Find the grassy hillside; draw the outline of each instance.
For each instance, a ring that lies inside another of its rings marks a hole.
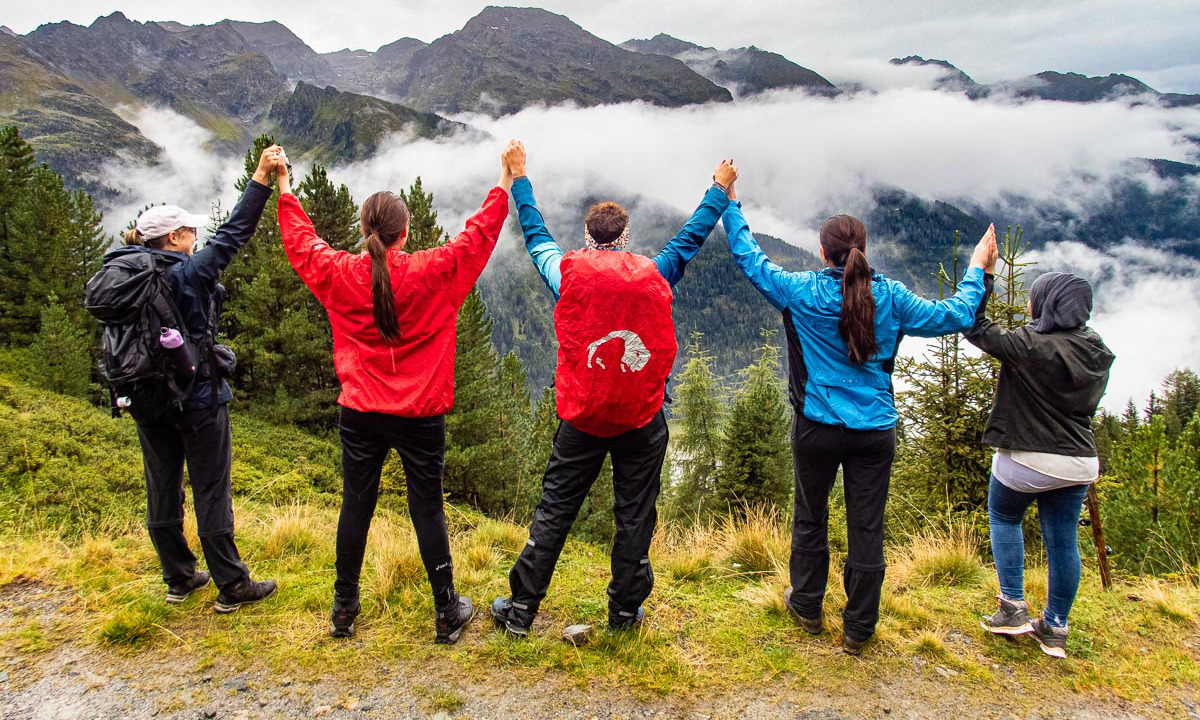
[[[630,690],[639,698],[709,695],[768,687],[787,692],[818,691],[854,701],[861,688],[887,682],[925,687],[994,709],[998,698],[1020,715],[1052,702],[1155,715],[1180,715],[1196,696],[1200,673],[1196,587],[1185,583],[1134,579],[1104,594],[1090,566],[1072,619],[1071,659],[1057,662],[1041,655],[1031,641],[995,639],[979,629],[977,618],[997,591],[994,575],[977,554],[980,539],[964,534],[920,536],[891,546],[879,636],[861,660],[838,653],[841,557],[835,554],[827,613],[831,631],[814,639],[797,630],[781,604],[788,544],[783,513],[764,513],[720,528],[661,529],[651,550],[657,579],[645,629],[613,634],[603,630],[608,563],[606,548],[569,541],[533,636],[523,641],[505,638],[480,619],[452,649],[432,645],[432,605],[409,522],[401,507],[395,464],[388,466],[386,500],[373,525],[364,573],[363,612],[356,639],[337,642],[326,635],[337,511],[337,448],[332,442],[235,417],[235,484],[239,542],[255,576],[278,578],[281,592],[261,605],[224,618],[211,612],[211,587],[179,607],[163,604],[156,560],[139,521],[142,506],[140,461],[131,420],[114,420],[84,403],[33,390],[0,376],[0,600],[19,595],[10,589],[39,585],[57,592],[62,604],[52,617],[19,607],[0,614],[0,654],[32,662],[70,645],[149,671],[159,661],[262,671],[299,680],[335,677],[351,681],[346,694],[379,684],[396,664],[450,669],[450,679],[433,690],[432,708],[454,710],[466,702],[459,687],[474,683],[527,685],[552,678],[594,692]],[[448,510],[459,590],[483,605],[507,589],[506,570],[527,537],[523,528],[451,506]],[[598,625],[592,643],[578,650],[556,639],[561,627],[579,621]],[[1029,575],[1031,604],[1040,608],[1046,594],[1046,569],[1034,566]]]

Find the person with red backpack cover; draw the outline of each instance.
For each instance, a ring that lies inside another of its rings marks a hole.
[[[341,383],[339,431],[342,443],[343,493],[336,542],[336,575],[330,634],[335,637],[351,637],[360,608],[359,582],[369,528],[377,502],[383,463],[393,448],[399,453],[404,469],[410,515],[433,595],[436,618],[435,643],[455,643],[475,613],[472,602],[455,591],[452,560],[444,511],[442,482],[445,452],[445,416],[454,403],[455,328],[458,312],[489,260],[508,213],[509,145],[499,182],[488,193],[478,211],[455,238],[439,246],[409,254],[402,251],[408,236],[410,213],[402,198],[384,190],[365,199],[360,212],[366,250],[357,254],[335,250],[320,238],[291,189],[285,163],[277,169],[280,187],[279,218],[283,245],[291,265],[328,313],[332,329],[335,369]]]
[[[531,260],[558,301],[553,315],[559,347],[555,380],[557,410],[560,421],[528,540],[509,575],[511,596],[496,598],[490,610],[497,625],[515,636],[527,635],[547,589],[567,535],[608,454],[612,459],[616,532],[612,552],[608,618],[610,629],[630,628],[644,619],[642,604],[652,591],[653,577],[648,552],[657,521],[656,504],[669,432],[662,408],[668,377],[678,352],[672,315],[672,287],[682,278],[686,265],[697,253],[730,202],[726,190],[738,176],[731,159],[719,164],[713,183],[687,224],[653,259],[624,251],[629,239],[628,213],[615,202],[598,203],[589,210],[585,222],[585,248],[564,254],[546,228],[525,173],[525,149],[520,143],[510,160],[513,177],[512,193]]]

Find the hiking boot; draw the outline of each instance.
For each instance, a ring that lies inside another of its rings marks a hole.
[[[844,635],[842,647],[844,653],[857,657],[861,655],[862,650],[867,641],[868,640],[856,640]]]
[[[994,634],[1007,635],[1016,635],[1034,632],[1028,617],[1028,607],[1025,600],[1010,600],[1001,596],[997,596],[999,608],[993,615],[983,617],[980,624],[982,628]]]
[[[190,595],[191,593],[208,585],[211,577],[209,572],[196,570],[191,578],[181,583],[174,584],[168,586],[165,598],[166,602],[175,604],[184,602]]]
[[[496,626],[504,629],[507,633],[519,637],[526,637],[530,631],[530,626],[522,624],[515,616],[513,604],[509,598],[497,597],[492,604],[490,611]]]
[[[259,601],[273,594],[277,588],[276,581],[270,580],[257,582],[251,580],[247,577],[240,580],[226,588],[221,590],[214,606],[215,612],[225,614],[234,612],[244,605]]]
[[[801,615],[790,602],[793,592],[793,587],[788,587],[784,592],[783,598],[786,606],[789,612],[806,632],[813,635],[820,635],[824,629],[822,616],[811,618]]]
[[[445,609],[437,612],[436,625],[435,644],[454,644],[459,640],[465,627],[475,617],[475,610],[471,600],[464,596],[459,596],[455,602]]]
[[[645,617],[645,613],[643,607],[638,607],[635,613],[630,614],[623,611],[618,611],[616,619],[610,615],[609,622],[609,626],[610,630],[621,630],[630,629],[635,627],[642,623]]]
[[[1050,625],[1041,617],[1032,621],[1032,632],[1037,640],[1042,651],[1049,656],[1057,658],[1067,658],[1066,643],[1068,632],[1068,627],[1057,628]]]
[[[331,613],[331,623],[330,636],[337,638],[347,638],[353,636],[355,631],[355,621],[361,610],[359,599],[347,600],[335,596],[334,603]]]

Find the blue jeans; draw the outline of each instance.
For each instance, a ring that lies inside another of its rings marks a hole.
[[[1065,627],[1080,582],[1081,566],[1077,534],[1078,520],[1088,488],[1087,484],[1073,485],[1039,493],[1028,493],[1012,490],[991,476],[988,503],[992,550],[1002,595],[1009,600],[1024,600],[1024,547],[1022,524],[1027,508],[1036,500],[1049,568],[1048,595],[1043,619],[1053,627]]]

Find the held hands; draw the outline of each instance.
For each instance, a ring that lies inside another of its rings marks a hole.
[[[276,166],[282,157],[286,163],[286,158],[281,147],[277,145],[273,145],[264,149],[261,155],[256,169],[252,176],[252,179],[264,185],[268,182],[270,176],[275,170]]]
[[[291,194],[289,160],[281,147],[274,170],[281,194]]]
[[[733,159],[729,158],[722,161],[718,166],[713,175],[713,181],[723,188],[731,201],[737,201],[736,191],[734,185],[738,175],[738,171],[737,166],[733,163]]]
[[[523,143],[518,140],[511,140],[501,154],[502,166],[501,181],[497,184],[506,191],[510,190],[513,179],[525,175],[526,152]]]
[[[983,269],[986,274],[994,274],[995,267],[998,257],[998,249],[994,224],[990,224],[987,230],[973,251],[969,267]]]

